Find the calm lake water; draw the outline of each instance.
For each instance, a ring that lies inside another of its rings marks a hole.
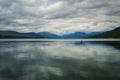
[[[118,40],[91,40],[82,40],[84,41],[78,40],[68,40],[58,41],[60,40],[54,41],[48,41],[40,40],[42,41],[22,40],[0,40],[0,80],[120,80],[120,41]]]

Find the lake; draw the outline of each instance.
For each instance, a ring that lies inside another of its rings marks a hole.
[[[120,40],[118,39],[41,39],[1,39],[0,42],[0,80],[120,80]]]

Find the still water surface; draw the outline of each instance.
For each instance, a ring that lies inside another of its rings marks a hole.
[[[13,42],[11,41],[7,42],[1,41],[0,44],[0,80],[120,80],[120,41],[91,41],[82,41],[84,42],[78,41],[62,41],[53,42],[55,41],[45,42],[19,42]]]

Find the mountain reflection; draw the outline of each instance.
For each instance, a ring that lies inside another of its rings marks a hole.
[[[120,50],[112,46],[103,44],[101,42],[100,44],[88,43],[85,42],[81,44],[79,44],[75,42],[40,42],[30,42],[22,43],[16,42],[18,43],[8,42],[10,43],[5,42],[4,43],[0,43],[0,80],[108,80],[119,80],[120,78]],[[117,46],[117,41],[116,44]]]

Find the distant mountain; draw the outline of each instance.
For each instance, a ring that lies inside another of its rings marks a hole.
[[[88,33],[89,34],[82,32],[78,32],[67,34],[61,35],[57,35],[52,33],[46,32],[42,32],[36,33],[32,32],[26,33],[22,33],[14,31],[0,31],[0,38],[57,38],[61,39],[66,38],[84,38],[94,36],[100,34],[100,32],[96,32]]]
[[[42,32],[36,33],[32,32],[26,33],[22,33],[14,31],[0,31],[0,38],[57,38],[55,39],[59,38],[57,39],[72,38],[70,39],[74,38],[72,39],[81,38],[119,38],[120,36],[119,37],[120,33],[120,27],[118,28],[117,28],[111,31],[103,32],[105,33],[97,32],[86,33],[82,32],[76,32],[68,34],[60,35],[55,34],[47,32]]]
[[[110,31],[105,32],[95,36],[92,37],[95,38],[120,38],[120,27],[119,27],[115,29]]]
[[[35,33],[41,36],[43,36],[51,38],[58,38],[59,36],[55,34],[47,32],[38,32],[40,33]]]
[[[61,35],[57,35],[52,33],[46,32],[41,32],[37,34],[39,34],[39,35],[48,37],[53,38],[78,38],[79,37],[80,38],[85,36],[86,34],[81,32],[77,32],[69,34]]]
[[[94,32],[88,33],[80,32],[76,32],[74,33],[68,34],[60,36],[62,38],[84,38],[96,35],[100,34],[100,32]]]
[[[46,38],[43,36],[41,36],[37,34],[32,32],[28,33],[21,33],[14,31],[0,31],[0,38]]]
[[[74,33],[62,35],[61,34],[60,38],[81,38],[86,36],[86,33],[80,32],[76,32]]]
[[[92,36],[100,34],[100,32],[96,32],[88,33],[89,34],[82,32],[78,32],[67,34],[61,35],[57,35],[52,33],[46,32],[38,32],[40,33],[36,33],[39,35],[51,38],[83,38]]]

